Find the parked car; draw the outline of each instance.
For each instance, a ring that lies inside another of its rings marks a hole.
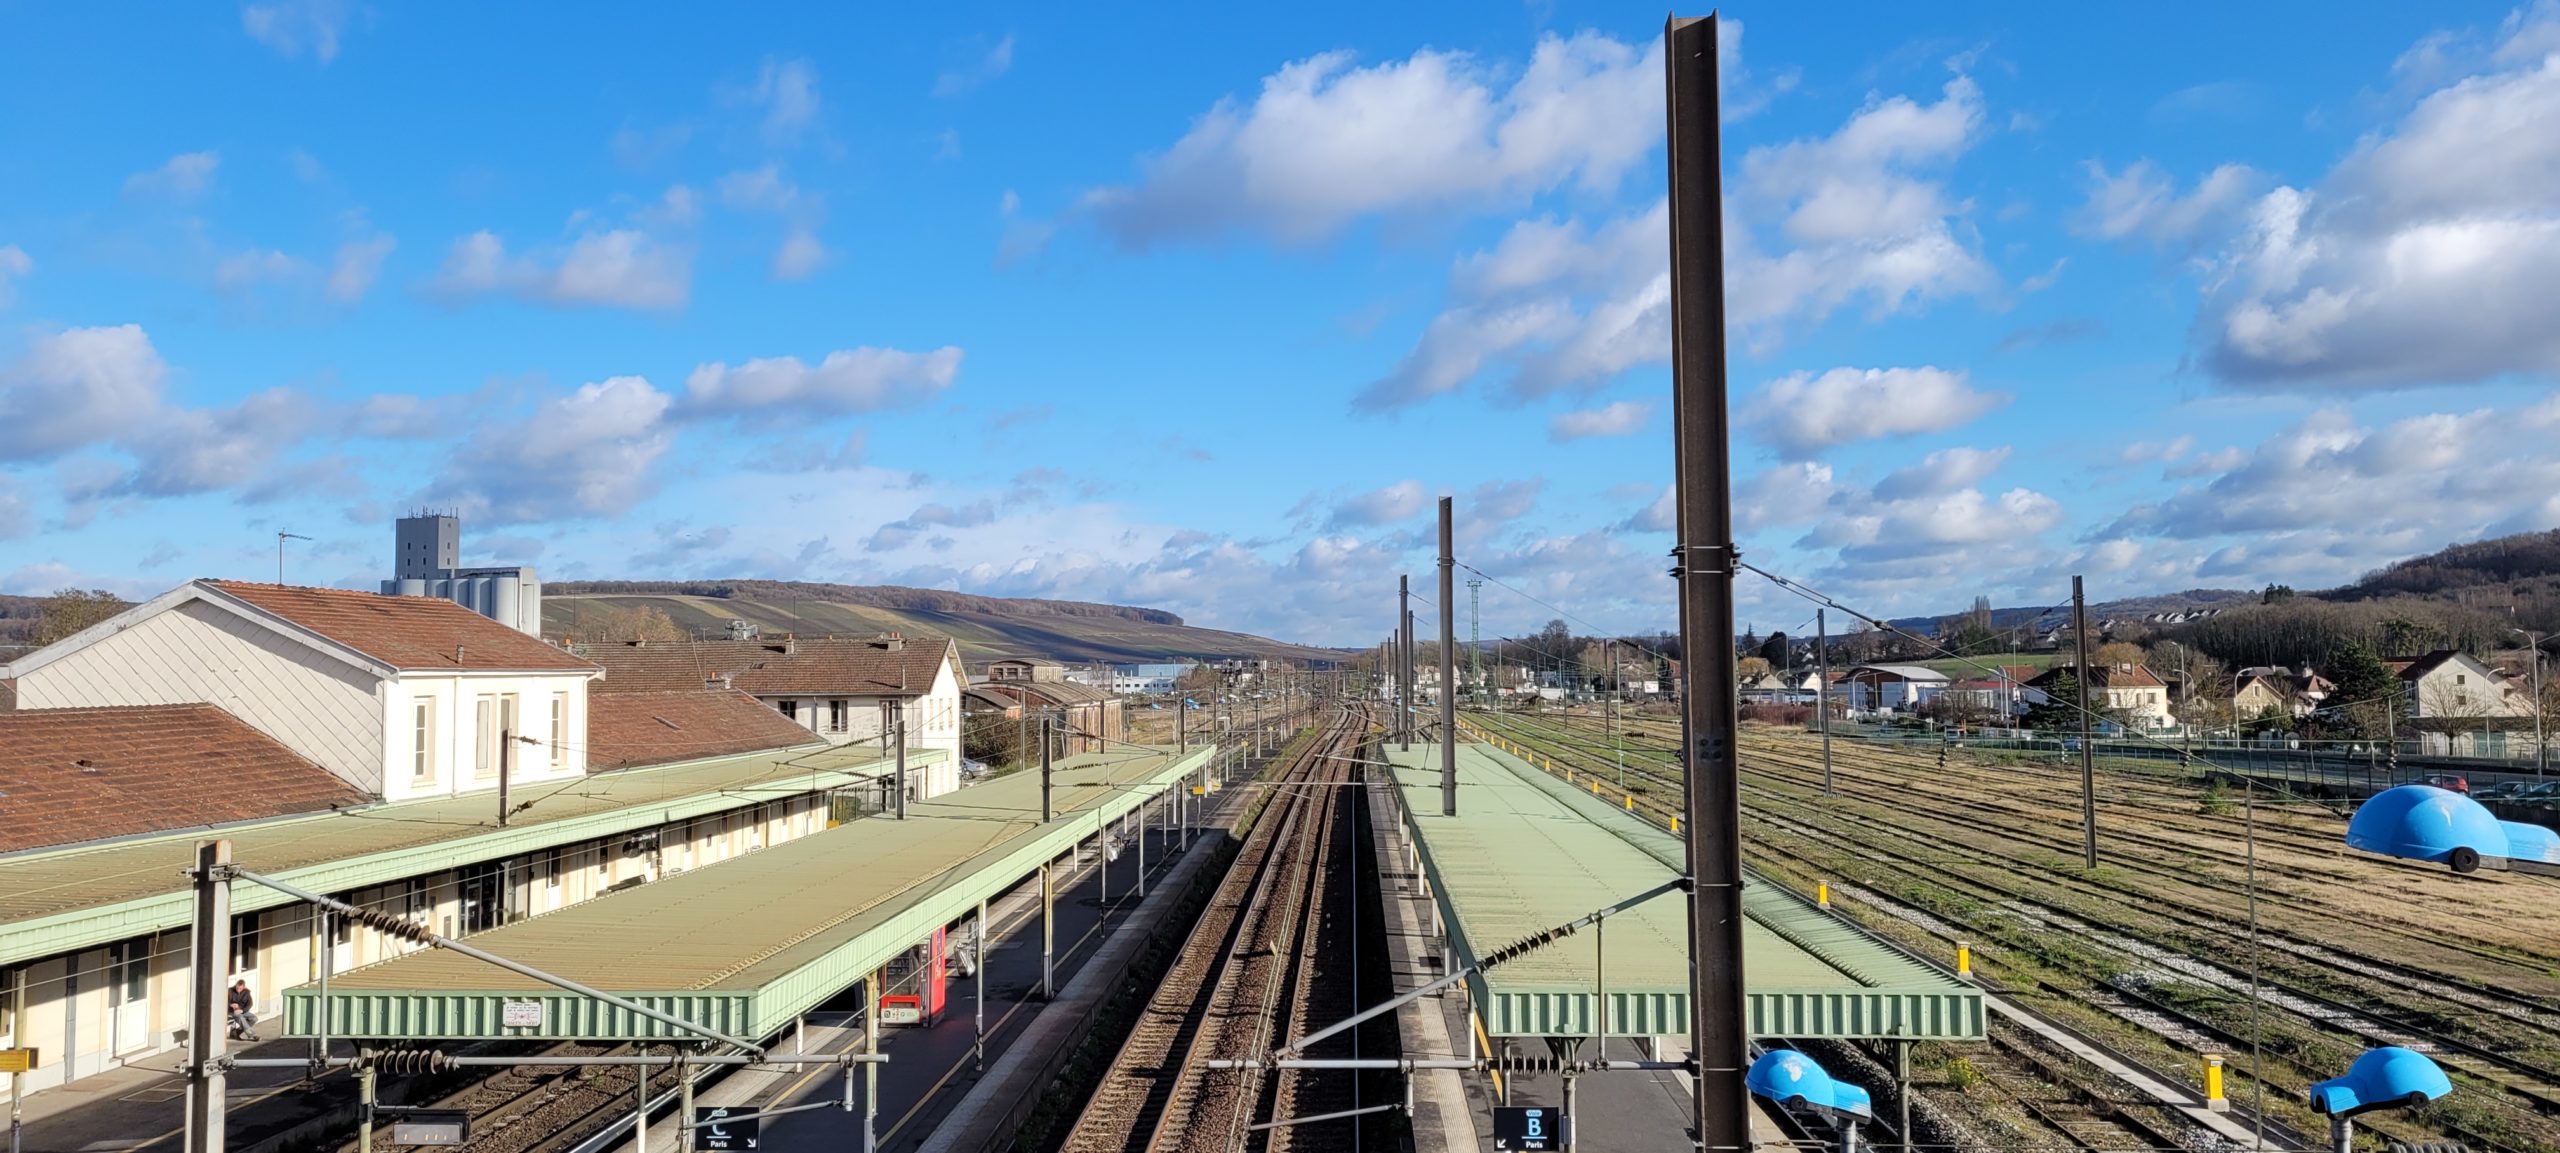
[[[2533,782],[2509,780],[2491,783],[2476,790],[2471,793],[2474,799],[2484,801],[2513,799],[2527,789],[2533,787]]]
[[[2466,778],[2460,775],[2439,773],[2426,775],[2420,783],[2458,793],[2469,794],[2470,787]]]
[[[2082,743],[2078,737],[2071,737],[2061,740],[2061,751],[2068,753],[2076,753],[2081,751]]]
[[[2560,805],[2560,782],[2540,782],[2527,785],[2515,792],[2500,798],[2505,803],[2513,805],[2550,807]]]

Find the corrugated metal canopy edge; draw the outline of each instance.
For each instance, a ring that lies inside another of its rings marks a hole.
[[[1066,759],[1054,772],[1056,820],[1040,824],[1038,774],[1015,774],[910,806],[910,820],[876,816],[476,935],[473,945],[740,1037],[770,1037],[810,1010],[1095,832],[1203,769],[1216,749],[1197,745],[1189,753],[1089,754]],[[441,950],[427,950],[336,976],[328,989],[330,1034],[370,1038],[453,1039],[492,1038],[662,1039],[688,1035],[672,1026]],[[321,997],[315,982],[286,992],[286,1026],[295,1036],[315,1034]],[[539,1025],[506,1026],[509,1002]]]
[[[1458,816],[1441,816],[1438,746],[1419,743],[1409,752],[1389,751],[1404,802],[1399,818],[1411,833],[1459,964],[1472,964],[1480,955],[1680,876],[1686,848],[1680,838],[1488,745],[1462,742],[1458,748]],[[1754,873],[1744,891],[1746,1002],[1754,1036],[1979,1040],[1984,1028],[1980,990],[1907,956]],[[1675,892],[1469,978],[1470,991],[1489,1035],[1591,1036],[1605,979],[1610,1034],[1673,1035],[1687,1032],[1689,1004],[1685,910]]]

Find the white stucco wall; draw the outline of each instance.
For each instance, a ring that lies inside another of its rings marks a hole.
[[[512,746],[511,781],[516,785],[582,775],[586,764],[587,675],[580,672],[535,674],[403,673],[384,686],[383,739],[381,753],[389,800],[495,790],[497,774],[475,775],[478,697],[514,694],[518,703],[517,731],[536,743]],[[421,700],[433,703],[432,776],[422,781],[415,776],[415,707]],[[555,696],[566,697],[565,739],[560,748],[553,748],[549,710]]]

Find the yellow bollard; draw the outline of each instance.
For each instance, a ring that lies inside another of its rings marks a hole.
[[[1680,832],[1680,818],[1676,815],[1670,818],[1670,832],[1676,835]]]
[[[1961,978],[1970,979],[1972,975],[1972,961],[1970,943],[1961,941],[1957,943],[1956,960],[1957,975]]]
[[[1624,806],[1626,811],[1633,812],[1633,803],[1632,794],[1626,794],[1624,800]]]
[[[2224,1082],[2224,1056],[2217,1054],[2207,1054],[2203,1056],[2204,1066],[2206,1105],[2209,1110],[2217,1112],[2229,1111],[2229,1103],[2225,1095]]]
[[[1819,908],[1827,910],[1831,907],[1830,894],[1827,881],[1817,882],[1817,904]]]
[[[1600,782],[1596,779],[1590,783],[1590,788],[1593,795],[1600,795],[1601,791]]]

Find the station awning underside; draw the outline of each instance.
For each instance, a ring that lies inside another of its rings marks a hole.
[[[235,863],[311,890],[336,894],[655,826],[773,799],[854,785],[890,771],[878,745],[819,745],[604,772],[525,786],[512,795],[520,807],[506,826],[498,824],[495,790],[422,799],[0,856],[0,965],[82,949],[189,925],[192,901],[183,871],[194,866],[196,844],[219,837],[232,841]],[[244,913],[295,903],[281,892],[243,884],[233,893],[233,912]],[[910,750],[910,766],[935,762],[940,751]]]
[[[1438,746],[1418,742],[1407,752],[1386,746],[1402,792],[1404,814],[1460,964],[1473,964],[1477,957],[1679,877],[1686,852],[1682,839],[1623,808],[1615,793],[1603,800],[1490,746],[1462,741],[1457,748],[1458,814],[1443,817]],[[1985,1034],[1980,991],[1903,954],[1755,874],[1744,887],[1746,998],[1753,1037],[1979,1039]],[[1610,1035],[1684,1035],[1690,1024],[1685,898],[1675,891],[1468,979],[1478,1013],[1491,1036],[1589,1036],[1604,986]]]
[[[1052,820],[1043,824],[1040,773],[1020,772],[909,806],[908,820],[877,814],[747,855],[472,936],[474,946],[738,1038],[768,1038],[835,995],[1146,801],[1183,785],[1207,766],[1215,749],[1203,745],[1184,755],[1135,749],[1071,757],[1055,765]],[[333,977],[326,992],[330,1035],[359,1038],[464,1039],[500,1038],[675,1039],[693,1035],[647,1017],[444,950],[426,950]],[[295,1035],[315,1035],[321,996],[315,982],[286,991],[286,1027]]]

